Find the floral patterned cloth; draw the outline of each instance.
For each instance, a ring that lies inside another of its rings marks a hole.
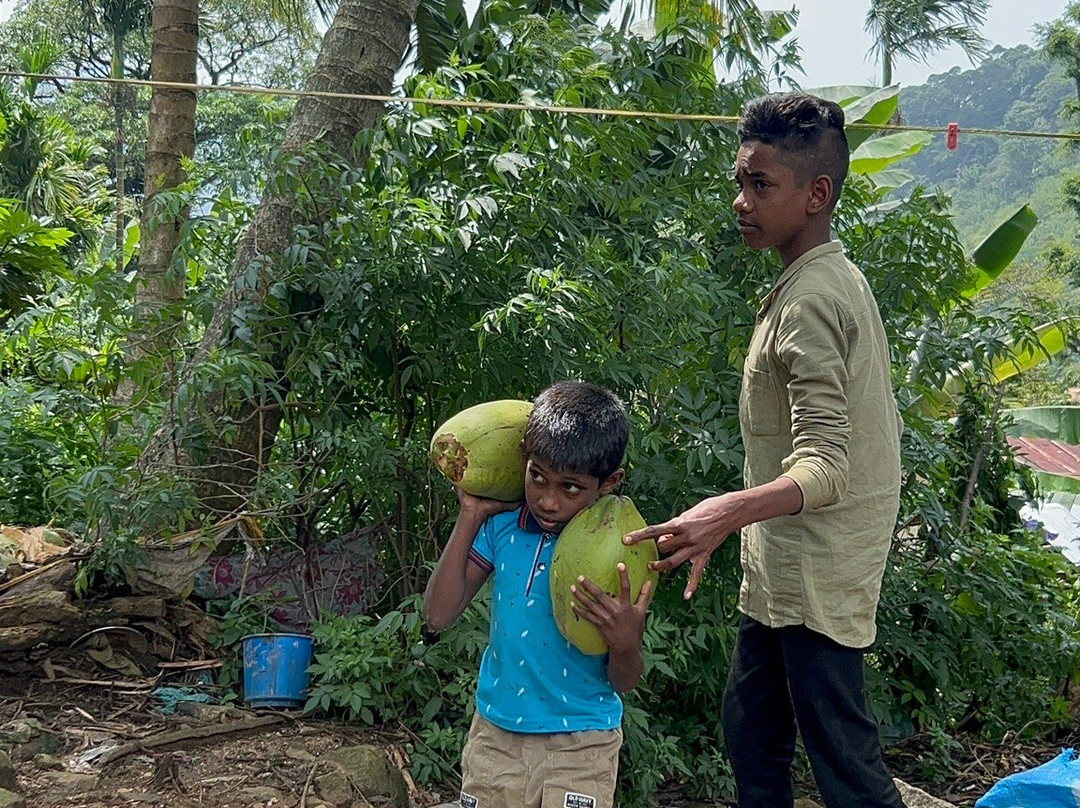
[[[272,605],[270,617],[280,630],[303,630],[319,615],[353,616],[367,611],[377,594],[383,575],[377,551],[371,544],[367,532],[355,531],[317,547],[285,550],[281,545],[248,546],[248,552],[211,556],[196,573],[192,595],[209,600],[242,595],[263,599]]]

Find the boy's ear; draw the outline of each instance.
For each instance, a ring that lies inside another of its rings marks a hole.
[[[833,181],[827,174],[820,174],[810,182],[810,191],[807,201],[807,213],[812,216],[829,210],[833,197]]]
[[[620,468],[614,472],[605,480],[600,485],[598,491],[598,495],[605,495],[611,492],[623,479],[625,475],[624,470]]]

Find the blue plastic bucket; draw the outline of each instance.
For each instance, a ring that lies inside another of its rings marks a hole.
[[[299,707],[303,705],[308,684],[308,667],[311,661],[312,649],[312,638],[306,635],[286,633],[249,635],[243,638],[244,676],[244,694],[246,703],[255,707]]]

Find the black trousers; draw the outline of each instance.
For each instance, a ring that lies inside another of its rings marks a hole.
[[[738,794],[738,808],[792,808],[794,799],[791,772],[797,732],[801,734],[819,791],[827,808],[904,808],[903,802],[882,760],[877,727],[868,710],[865,699],[862,649],[851,649],[801,625],[772,629],[743,615],[724,696],[723,727],[728,754],[732,762]]]

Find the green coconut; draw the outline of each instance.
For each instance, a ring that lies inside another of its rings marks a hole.
[[[582,575],[614,598],[620,594],[619,562],[625,564],[631,588],[631,600],[636,602],[645,581],[650,580],[656,585],[659,574],[648,565],[659,558],[655,542],[651,539],[629,546],[622,543],[624,534],[643,528],[646,524],[629,497],[606,494],[589,507],[577,513],[561,532],[554,549],[550,569],[550,583],[554,617],[561,634],[584,654],[593,655],[605,654],[608,646],[591,623],[575,615],[571,606],[577,601],[570,589]]]
[[[524,495],[524,462],[521,447],[528,416],[532,408],[532,402],[508,399],[482,403],[466,409],[451,417],[436,430],[430,445],[429,455],[437,469],[452,483],[471,495],[511,502],[521,500]]]

